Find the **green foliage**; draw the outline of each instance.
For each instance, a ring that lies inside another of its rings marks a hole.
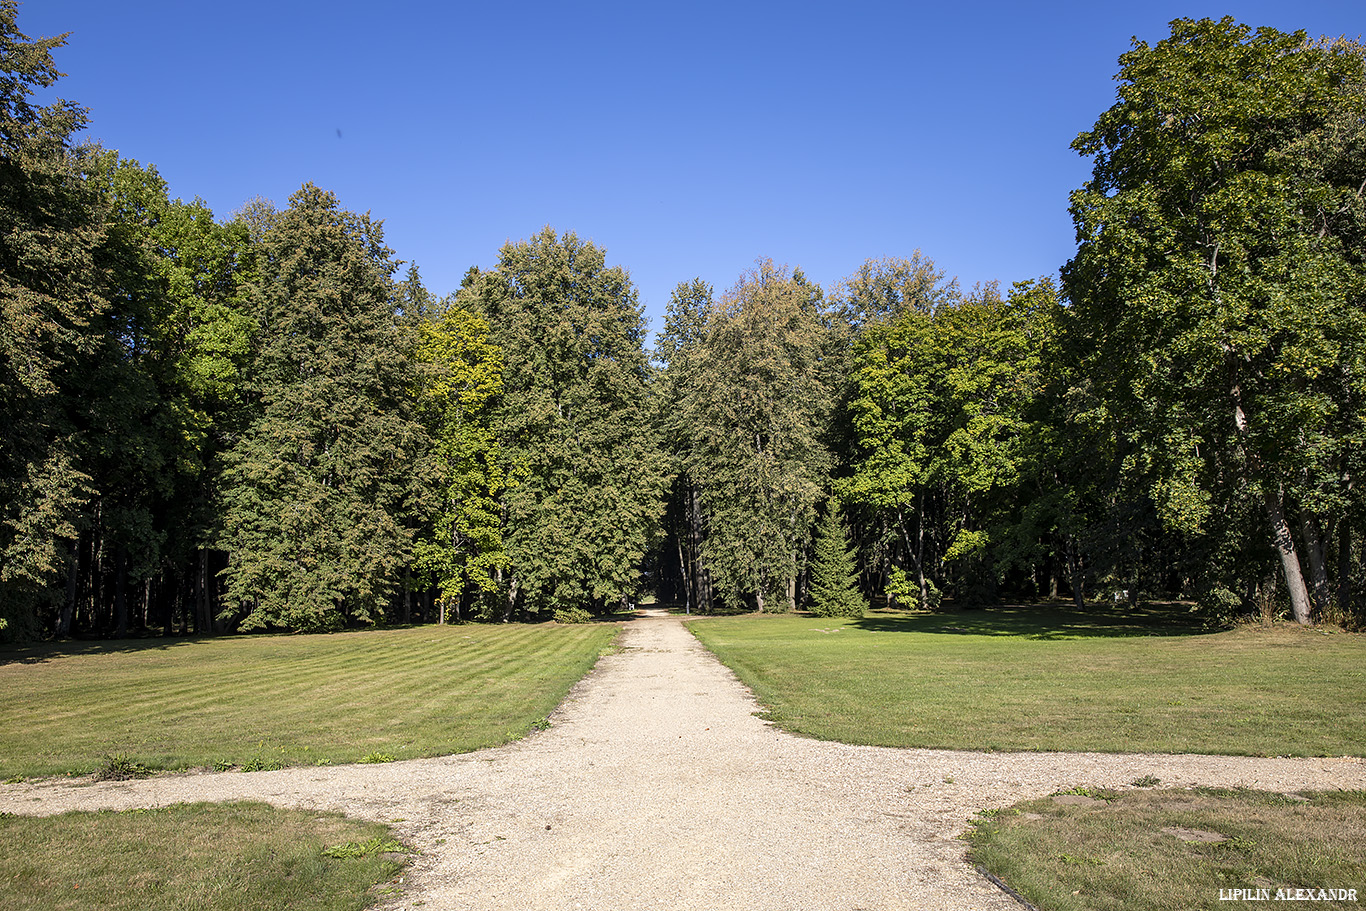
[[[868,608],[867,601],[858,590],[854,550],[849,546],[848,535],[838,501],[832,498],[828,503],[815,540],[815,551],[812,563],[810,596],[812,612],[821,617],[861,617]]]
[[[509,612],[517,603],[538,614],[577,607],[599,613],[637,591],[641,563],[659,520],[664,472],[649,413],[649,368],[643,348],[643,321],[636,294],[624,269],[606,266],[604,250],[569,233],[561,237],[548,227],[531,240],[503,246],[495,272],[471,274],[455,303],[488,320],[490,340],[503,351],[503,393],[495,417],[496,435],[505,486],[502,491],[503,541],[510,575]]]
[[[1121,58],[1119,101],[1072,145],[1095,160],[1093,179],[1071,198],[1080,249],[1062,273],[1069,300],[1064,336],[1087,382],[1116,421],[1128,470],[1144,480],[1163,520],[1182,531],[1207,537],[1216,549],[1232,551],[1251,533],[1275,545],[1299,620],[1307,621],[1310,604],[1299,566],[1306,557],[1317,577],[1315,603],[1321,608],[1327,597],[1327,568],[1319,561],[1321,526],[1344,520],[1361,493],[1348,480],[1361,472],[1366,319],[1360,306],[1366,279],[1360,252],[1366,217],[1360,186],[1366,135],[1366,69],[1360,48],[1347,42],[1308,43],[1304,34],[1249,28],[1228,19],[1173,21],[1171,37],[1151,47],[1140,41]],[[1246,500],[1261,505],[1261,530],[1230,521],[1247,514]],[[1264,557],[1243,568],[1256,581],[1268,571]]]
[[[150,769],[130,758],[124,753],[109,754],[102,758],[93,776],[96,781],[119,781],[145,777],[150,774]]]
[[[593,619],[592,614],[581,608],[562,608],[555,611],[553,616],[554,622],[565,624],[575,624],[588,622]]]
[[[764,261],[740,279],[708,316],[706,333],[693,362],[696,369],[680,404],[692,434],[686,469],[698,485],[708,532],[701,552],[720,596],[738,606],[752,598],[758,609],[793,607],[799,555],[807,542],[830,461],[822,436],[831,398],[822,371],[825,335],[820,310],[822,292],[801,274]]]
[[[907,571],[915,579],[915,604],[928,605],[935,578],[951,583],[961,600],[991,600],[999,577],[1011,569],[1037,563],[1037,532],[1031,527],[1016,535],[1036,494],[1030,487],[1030,445],[1037,435],[1035,413],[1042,389],[1042,358],[1057,304],[1051,282],[1018,283],[1004,300],[992,286],[963,297],[926,258],[918,257],[896,268],[908,290],[888,297],[893,303],[863,302],[871,283],[866,276],[850,283],[851,309],[872,314],[854,338],[850,356],[850,376],[840,408],[843,472],[836,488],[866,525],[863,550],[869,563],[884,573],[892,597],[908,598]]]
[[[443,597],[457,604],[466,593],[491,593],[497,590],[497,576],[506,565],[502,524],[502,498],[506,485],[506,467],[496,436],[494,413],[502,388],[502,351],[489,342],[487,321],[456,305],[418,323],[415,357],[420,368],[419,411],[433,444],[435,487],[430,519],[415,542],[415,563],[420,575],[433,581]],[[416,282],[416,270],[410,273],[409,284]]]
[[[398,332],[391,258],[378,224],[340,209],[335,196],[306,184],[261,238],[262,275],[250,293],[263,332],[249,375],[259,411],[229,454],[222,543],[232,557],[226,576],[230,618],[240,618],[241,629],[323,630],[376,621],[395,590],[411,553],[411,532],[402,515],[421,480],[412,476],[417,454],[425,445],[424,429],[411,418],[412,371]]]
[[[96,254],[104,236],[97,193],[81,178],[79,153],[72,150],[72,136],[87,123],[84,108],[60,100],[46,107],[33,105],[31,97],[60,78],[50,53],[65,43],[65,36],[31,40],[17,29],[17,2],[0,1],[0,236],[5,237],[0,249],[0,616],[5,622],[0,638],[23,638],[37,631],[55,597],[51,587],[68,564],[89,489],[81,458],[81,395],[88,390],[82,360],[100,347],[97,321],[108,307],[99,294]]]

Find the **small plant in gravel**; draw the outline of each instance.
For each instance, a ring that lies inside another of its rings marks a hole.
[[[353,841],[328,847],[321,852],[322,856],[341,859],[365,857],[388,853],[412,853],[410,849],[394,840],[380,837],[376,837],[360,842]]]
[[[270,771],[277,771],[285,768],[284,760],[274,757],[268,757],[257,754],[241,764],[240,771],[245,772]]]
[[[391,754],[380,752],[372,752],[362,757],[359,761],[362,763],[372,764],[389,763],[396,761],[396,757]]]
[[[119,781],[145,777],[151,774],[151,770],[122,753],[105,755],[94,774],[95,781]]]

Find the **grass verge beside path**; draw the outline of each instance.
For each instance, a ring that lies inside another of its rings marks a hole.
[[[1366,636],[1330,630],[1248,627],[1212,634],[1198,630],[1178,611],[1119,612],[1101,608],[1085,613],[1049,607],[1016,607],[931,615],[880,612],[852,622],[793,615],[697,619],[688,624],[699,640],[751,687],[774,721],[786,730],[848,743],[954,749],[1204,753],[1258,755],[1361,755],[1366,744]]]
[[[619,629],[615,624],[470,625],[314,635],[237,637],[65,644],[0,653],[0,778],[91,772],[103,766],[156,769],[205,767],[253,769],[363,761],[385,761],[464,752],[515,740],[539,725],[612,642]]]
[[[1151,911],[1259,906],[1250,902],[1290,901],[1318,908],[1356,909],[1366,898],[1366,792],[1332,792],[1291,796],[1248,790],[1162,790],[1089,791],[1065,804],[1050,796],[981,815],[967,836],[971,859],[1040,908],[1049,911]]]
[[[400,850],[388,826],[354,820],[331,813],[276,809],[259,803],[177,805],[153,810],[74,812],[42,819],[0,814],[0,906],[9,911],[193,911],[358,911],[382,895],[400,890],[395,880],[403,866]]]

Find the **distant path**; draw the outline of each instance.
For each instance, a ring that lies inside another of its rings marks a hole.
[[[647,610],[625,626],[621,652],[605,657],[556,712],[549,730],[510,745],[457,756],[383,764],[293,769],[275,772],[168,775],[139,781],[96,784],[59,782],[0,786],[0,811],[43,815],[69,809],[128,808],[198,800],[258,799],[282,806],[324,808],[391,823],[422,852],[406,878],[404,897],[386,907],[486,911],[631,911],[645,908],[846,911],[857,909],[993,909],[1016,911],[1020,908],[967,866],[958,836],[976,811],[1078,785],[1121,786],[1149,774],[1169,785],[1203,784],[1284,790],[1366,787],[1366,763],[1356,759],[1266,759],[1183,755],[986,753],[857,747],[781,734],[752,715],[758,708],[749,692],[672,617]]]

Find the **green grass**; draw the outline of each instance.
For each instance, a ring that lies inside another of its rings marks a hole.
[[[612,641],[619,628],[612,624],[561,625],[495,625],[436,626],[309,636],[269,636],[63,644],[0,653],[0,778],[91,772],[108,767],[270,769],[284,766],[403,759],[463,752],[514,740],[537,728]]]
[[[321,812],[276,809],[259,803],[177,805],[153,810],[73,812],[43,819],[0,814],[0,906],[9,911],[208,911],[354,911],[365,907],[378,897],[398,891],[403,859],[388,827]]]
[[[790,615],[700,619],[689,623],[696,636],[753,689],[773,720],[787,730],[849,743],[955,749],[1213,753],[1259,755],[1361,755],[1366,747],[1366,636],[1325,630],[1249,627],[1214,633],[1198,630],[1180,610],[1080,612],[1055,608],[1017,607],[968,612],[929,614],[877,613],[853,622]]]
[[[1274,901],[1278,889],[1357,889],[1356,900],[1311,902],[1315,908],[1359,908],[1366,895],[1366,792],[1334,792],[1293,796],[1245,790],[1194,789],[1089,793],[1105,802],[1090,806],[1064,806],[1047,797],[981,816],[968,834],[970,858],[1040,908],[1055,911],[1159,911],[1257,906],[1238,900],[1220,899],[1220,890],[1267,890],[1264,901]],[[1225,841],[1196,841],[1192,830],[1224,837]]]

